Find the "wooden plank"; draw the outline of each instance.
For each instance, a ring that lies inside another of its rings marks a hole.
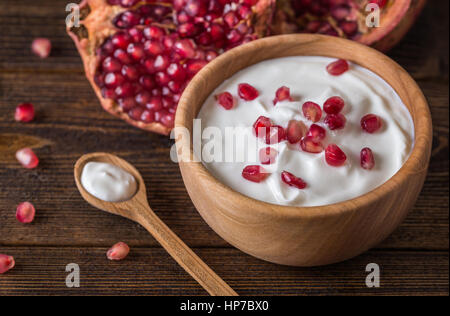
[[[118,239],[124,239],[132,245],[153,246],[157,243],[138,225],[94,210],[81,199],[74,185],[72,173],[73,163],[84,153],[95,151],[113,152],[135,164],[142,173],[148,185],[150,203],[163,220],[191,246],[226,246],[225,242],[209,229],[195,210],[184,188],[177,164],[171,162],[169,156],[172,143],[168,138],[137,130],[103,111],[82,74],[75,74],[69,77],[61,74],[25,73],[2,73],[0,77],[0,85],[4,94],[0,96],[0,177],[2,185],[0,191],[0,245],[69,245],[74,246],[89,245],[106,246],[113,243]],[[423,192],[411,214],[396,232],[379,247],[386,248],[431,249],[448,249],[448,157],[448,87],[445,83],[422,81],[421,85],[430,102],[435,126],[434,150],[429,173]],[[15,150],[25,146],[35,147],[42,162],[37,170],[29,171],[20,167],[14,159]],[[37,221],[33,225],[25,226],[18,224],[14,217],[14,206],[24,200],[32,200],[38,209]],[[32,101],[38,108],[38,119],[32,124],[18,124],[13,121],[13,109],[17,103]]]
[[[426,295],[448,295],[448,253],[438,252],[432,254],[425,252],[373,251],[347,262],[330,266],[313,268],[297,268],[281,266],[267,263],[243,254],[233,249],[215,248],[217,249],[194,249],[198,254],[227,282],[241,295]],[[98,248],[54,248],[0,248],[1,252],[7,252],[16,257],[17,267],[0,277],[0,295],[153,295],[205,295],[204,290],[192,279],[160,248],[135,248],[124,262],[109,262],[105,256],[106,249]],[[66,273],[65,268],[68,263],[76,263],[80,266],[81,276],[81,288],[67,288],[65,284]],[[368,263],[377,263],[381,270],[381,288],[367,288],[365,284],[366,275],[365,268]]]

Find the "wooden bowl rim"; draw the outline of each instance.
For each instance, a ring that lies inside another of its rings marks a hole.
[[[198,89],[202,87],[201,81],[206,77],[214,75],[216,69],[221,65],[229,63],[237,55],[244,54],[255,49],[263,49],[272,45],[288,44],[311,45],[324,40],[328,41],[337,46],[342,45],[355,51],[362,51],[366,54],[380,59],[384,63],[400,72],[402,77],[411,88],[407,93],[410,97],[415,94],[415,103],[410,104],[411,109],[427,113],[415,118],[405,101],[413,121],[414,129],[414,142],[412,151],[409,157],[397,173],[380,186],[365,194],[349,200],[321,206],[288,206],[274,204],[254,199],[236,191],[218,180],[207,170],[201,162],[186,162],[180,161],[179,164],[191,169],[197,174],[202,174],[208,183],[219,186],[222,192],[230,195],[230,199],[242,201],[243,205],[255,204],[253,209],[266,215],[273,215],[291,218],[315,218],[336,215],[354,211],[370,204],[374,203],[385,195],[399,187],[413,175],[423,172],[427,168],[428,164],[432,138],[432,121],[427,101],[420,88],[406,70],[386,55],[368,46],[349,40],[341,38],[315,34],[290,34],[262,38],[237,47],[221,55],[204,67],[191,81],[185,90],[180,100],[175,120],[175,127],[187,127],[185,114],[187,107],[191,106],[191,96],[195,95]],[[190,157],[194,157],[192,142],[192,129],[189,139],[182,137],[176,142],[177,152],[181,147],[190,146]],[[382,75],[378,73],[376,69],[371,69],[362,63],[353,61],[352,56],[342,56],[338,57],[324,54],[318,56],[346,59],[369,69],[377,74],[385,80]],[[422,132],[419,138],[417,130]],[[175,139],[178,139],[175,128]]]

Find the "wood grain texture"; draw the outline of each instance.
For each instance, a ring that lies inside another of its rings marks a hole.
[[[18,267],[9,274],[0,277],[0,295],[33,293],[68,294],[73,293],[59,283],[65,277],[64,266],[74,258],[85,258],[83,262],[92,262],[92,280],[89,287],[83,287],[77,294],[125,294],[130,293],[147,294],[207,294],[183,272],[163,250],[153,248],[159,245],[141,226],[124,219],[99,212],[82,200],[73,181],[72,166],[81,155],[93,151],[107,151],[119,155],[135,165],[142,174],[148,186],[147,194],[156,214],[189,246],[199,248],[198,254],[240,294],[332,294],[341,292],[345,294],[448,294],[448,246],[449,164],[448,136],[449,132],[448,89],[448,22],[449,2],[445,0],[431,0],[411,32],[389,55],[403,66],[418,82],[429,102],[434,124],[432,157],[424,188],[411,212],[399,228],[374,250],[351,261],[327,268],[307,269],[297,273],[283,274],[287,268],[264,263],[232,249],[205,224],[194,208],[183,185],[177,166],[170,161],[169,153],[172,142],[167,138],[143,132],[129,126],[104,112],[84,76],[81,61],[71,40],[66,34],[64,24],[66,0],[1,0],[0,5],[0,133],[0,252],[10,252],[18,258]],[[389,287],[382,287],[374,293],[360,286],[362,269],[350,263],[369,255],[374,262],[379,256],[391,267],[400,266],[389,274]],[[113,280],[109,275],[118,267],[105,261],[105,251],[119,239],[129,243],[134,251],[145,253],[145,258],[132,265],[136,257],[130,257],[128,270]],[[41,159],[41,167],[30,173],[17,165],[12,154],[21,145],[34,146]],[[24,126],[13,122],[14,106],[23,101],[31,101],[40,109],[36,123]],[[15,205],[24,200],[32,200],[36,205],[38,213],[35,223],[25,227],[15,220]],[[51,58],[46,60],[35,58],[28,49],[35,36],[51,37],[54,47]],[[248,274],[240,267],[221,271],[220,255],[228,263],[248,264]],[[145,271],[145,280],[135,278],[139,271]],[[170,278],[160,277],[163,273],[171,274]],[[219,252],[215,247],[228,247]],[[400,269],[407,272],[396,275]],[[357,273],[357,279],[348,277]],[[148,261],[147,254],[155,260]]]
[[[384,251],[371,251],[347,262],[330,266],[317,268],[294,268],[267,263],[243,254],[239,250],[228,248],[193,249],[216,271],[241,295],[436,295],[443,295],[448,292],[448,252]],[[111,262],[106,259],[107,248],[14,247],[4,249],[15,256],[18,262],[16,268],[0,278],[0,295],[12,294],[61,295],[156,295],[160,294],[173,295],[207,295],[205,291],[177,265],[173,261],[164,250],[151,248],[133,248],[126,260],[119,262]],[[365,270],[367,264],[374,262],[381,266],[381,288],[366,288],[365,281],[367,274]],[[68,263],[79,263],[81,277],[80,288],[67,288],[65,284],[66,273],[65,268]]]

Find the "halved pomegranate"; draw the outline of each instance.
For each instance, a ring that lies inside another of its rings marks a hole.
[[[316,33],[342,37],[354,40],[364,44],[372,46],[382,51],[387,51],[398,43],[410,28],[426,3],[426,0],[304,0],[277,0],[276,20],[273,26],[275,34],[288,33]],[[368,3],[377,3],[380,7],[380,27],[367,27],[366,20],[369,14],[366,10]]]
[[[275,6],[275,0],[165,0],[161,1],[149,0],[83,0],[80,5],[81,27],[69,27],[68,31],[75,43],[83,60],[87,77],[105,109],[109,112],[140,128],[167,135],[173,127],[177,104],[184,89],[193,76],[210,61],[224,51],[268,34]]]

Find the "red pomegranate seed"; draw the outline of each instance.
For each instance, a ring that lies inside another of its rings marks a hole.
[[[143,31],[144,36],[148,39],[154,39],[159,40],[165,35],[165,31],[161,28],[156,26],[147,26],[149,27],[145,27]]]
[[[314,142],[317,143],[321,142],[326,136],[326,130],[322,127],[316,124],[312,124],[310,127],[306,136]]]
[[[388,0],[371,0],[368,2],[375,4],[376,4],[381,8],[385,7],[387,3]]]
[[[292,121],[289,121],[286,133],[287,135],[287,139],[289,143],[294,144],[300,141],[305,134],[307,129],[307,128],[303,122],[294,120],[290,120]]]
[[[325,117],[324,122],[328,127],[331,130],[335,130],[342,129],[344,128],[346,124],[346,120],[345,116],[340,113],[336,114],[329,114]]]
[[[259,96],[259,92],[252,86],[250,84],[244,83],[242,83],[238,85],[238,93],[241,99],[248,101],[251,101],[255,99]]]
[[[150,123],[154,122],[155,118],[155,115],[153,111],[145,110],[142,113],[140,120],[146,123]]]
[[[361,125],[362,129],[369,133],[374,133],[379,130],[382,126],[382,121],[380,117],[374,114],[369,114],[364,116],[361,120]]]
[[[302,107],[302,111],[305,117],[309,120],[313,122],[317,122],[321,119],[322,115],[322,110],[319,105],[313,102],[305,102]]]
[[[39,159],[38,158],[35,154],[32,149],[28,148],[23,148],[25,149],[18,150],[16,153],[16,158],[23,166],[24,167],[28,169],[32,169],[37,167],[39,163]]]
[[[361,167],[367,170],[371,170],[375,166],[375,162],[373,153],[371,149],[366,147],[361,150],[360,157],[360,161]]]
[[[159,96],[155,96],[151,98],[149,102],[145,105],[147,109],[154,111],[158,111],[162,109],[162,98]]]
[[[194,58],[196,54],[196,46],[194,42],[190,39],[183,39],[176,42],[175,41],[174,48],[175,52],[177,53],[184,58]]]
[[[341,97],[337,96],[335,96],[326,100],[323,107],[324,111],[328,114],[336,114],[342,111],[343,107],[345,106],[345,102],[344,101]]]
[[[345,154],[338,146],[334,144],[329,144],[331,145],[328,145],[325,151],[325,158],[327,163],[331,166],[336,166],[334,167],[342,166],[345,162],[347,158]]]
[[[32,43],[32,49],[33,53],[41,58],[46,58],[50,55],[52,46],[50,40],[45,38],[36,38]]]
[[[33,104],[28,103],[24,103],[17,106],[15,111],[15,115],[14,117],[16,121],[21,122],[30,122],[34,119],[35,115],[34,107]]]
[[[13,257],[4,254],[0,254],[0,274],[2,274],[12,269],[15,265],[15,261]]]
[[[175,117],[174,113],[167,113],[161,117],[160,122],[164,125],[170,128],[172,128],[174,125]]]
[[[107,252],[107,258],[110,260],[121,260],[125,259],[128,255],[130,251],[130,249],[128,245],[122,242],[119,242],[111,247]]]
[[[272,125],[272,121],[268,118],[264,116],[260,116],[255,122],[253,125],[253,129],[256,136],[261,138],[262,137],[264,136],[264,138],[268,132],[269,134],[269,129]]]
[[[273,102],[275,106],[278,102],[287,101],[291,101],[293,100],[291,97],[289,88],[285,86],[281,86],[276,92],[276,96]]]
[[[291,173],[286,171],[283,171],[281,174],[281,178],[283,182],[290,186],[295,187],[299,189],[303,189],[306,188],[307,184],[307,183],[300,178],[295,176]]]
[[[319,142],[314,142],[311,138],[307,137],[303,137],[300,142],[300,146],[303,151],[310,153],[316,154],[320,153],[324,150],[323,145]]]
[[[189,75],[193,76],[201,70],[208,62],[204,60],[190,59],[186,64],[186,71],[187,71]]]
[[[120,62],[116,59],[110,56],[106,57],[108,58],[105,58],[102,64],[103,70],[106,72],[117,72],[121,70],[122,66]]]
[[[23,202],[18,205],[16,211],[16,217],[19,222],[24,223],[29,223],[33,222],[35,216],[35,212],[36,212],[34,207],[31,203],[27,202]]]
[[[286,133],[285,129],[281,126],[277,125],[274,125],[270,127],[268,132],[265,136],[265,140],[266,144],[276,144],[286,140]]]
[[[127,49],[128,46],[131,42],[131,36],[123,32],[118,32],[111,38],[112,42],[113,43],[115,47],[120,48],[124,50]]]
[[[261,164],[265,164],[266,165],[275,163],[277,155],[278,155],[278,151],[273,148],[269,147],[265,147],[267,148],[262,148],[259,152],[259,156]]]
[[[227,110],[229,110],[233,108],[235,104],[235,102],[233,96],[228,92],[223,92],[215,97],[218,103]]]
[[[332,63],[327,66],[327,70],[330,75],[337,76],[341,75],[349,70],[349,65],[347,61],[342,59],[340,59]]]
[[[270,175],[263,167],[256,165],[249,165],[251,166],[246,166],[242,172],[242,174],[243,178],[247,180],[252,182],[259,183],[263,181]]]

